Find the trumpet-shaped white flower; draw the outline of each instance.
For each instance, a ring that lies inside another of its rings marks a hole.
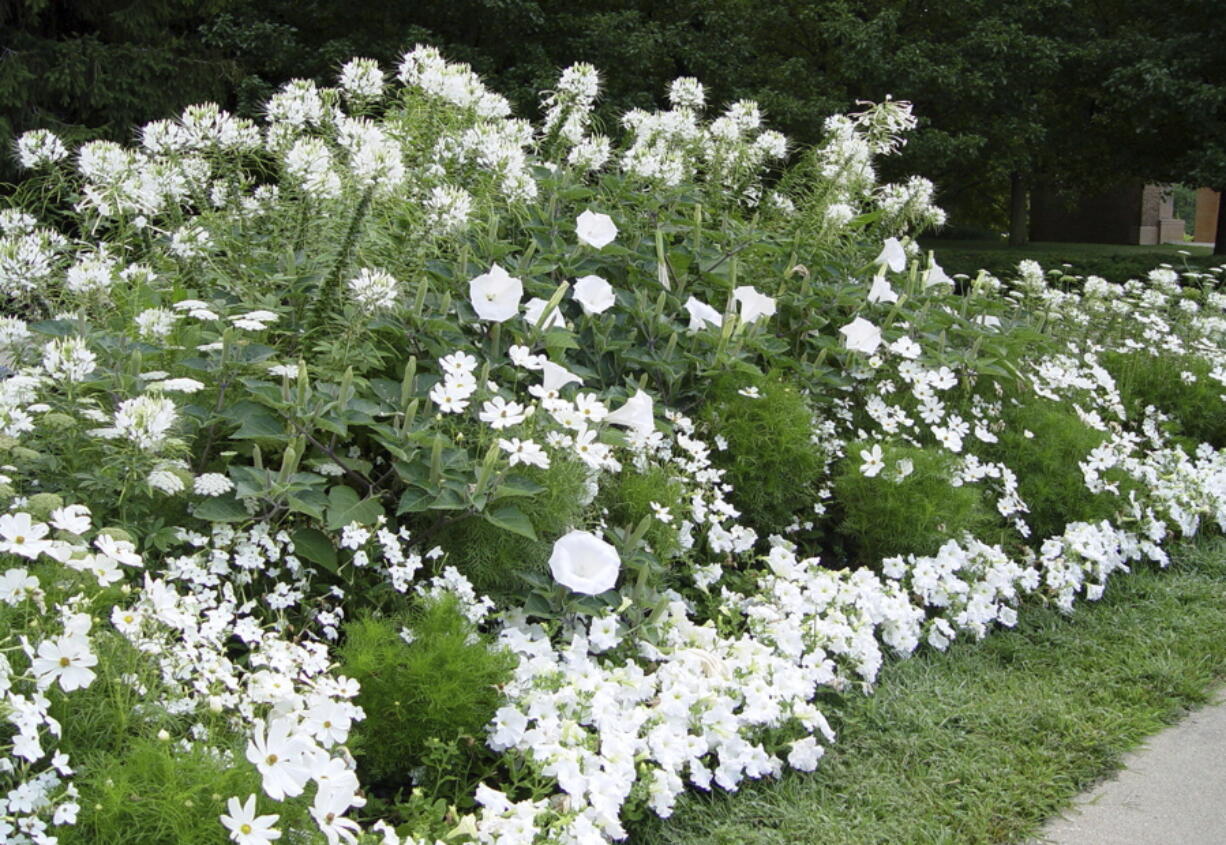
[[[954,280],[948,276],[941,266],[933,258],[931,265],[925,273],[923,285],[925,289],[941,284],[954,285]]]
[[[516,315],[523,295],[523,288],[521,280],[511,276],[497,264],[493,264],[489,272],[478,276],[471,280],[469,287],[471,304],[480,319],[500,323]]]
[[[549,303],[543,299],[534,297],[524,304],[524,320],[533,327],[540,323],[542,329],[559,328],[566,328],[567,324],[561,312],[555,307],[541,323],[542,318]]]
[[[906,269],[907,261],[906,251],[895,237],[885,239],[882,251],[873,261],[877,264],[883,265],[895,272],[901,272]]]
[[[738,304],[740,309],[739,314],[741,322],[747,325],[763,318],[773,316],[776,312],[776,302],[773,298],[761,293],[751,286],[739,286],[733,290],[733,298]]]
[[[640,389],[619,409],[608,414],[606,420],[611,423],[624,426],[640,433],[650,433],[655,427],[653,409],[653,401],[650,395]]]
[[[868,303],[878,303],[882,302],[895,303],[898,301],[898,295],[893,289],[883,273],[878,273],[875,277],[872,285],[867,296]]]
[[[684,305],[690,317],[690,323],[688,327],[689,331],[697,331],[707,326],[718,328],[722,326],[722,314],[710,305],[702,302],[691,295]]]
[[[589,209],[581,213],[576,220],[576,235],[581,242],[597,249],[601,249],[613,241],[618,233],[618,229],[610,217],[606,214],[593,212]]]
[[[574,530],[560,538],[555,542],[549,563],[551,572],[555,580],[577,593],[596,595],[610,590],[615,586],[620,569],[620,558],[613,546],[588,531]]]
[[[613,288],[608,281],[598,275],[588,275],[578,278],[572,292],[573,298],[578,301],[586,314],[600,314],[612,307],[616,301]]]
[[[880,328],[861,317],[856,317],[853,322],[841,328],[840,332],[845,336],[846,345],[849,350],[858,351],[871,356],[882,343],[882,337]]]

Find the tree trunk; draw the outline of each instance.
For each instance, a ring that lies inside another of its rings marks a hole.
[[[1029,241],[1028,224],[1028,195],[1022,174],[1014,171],[1010,176],[1011,195],[1010,200],[1010,221],[1008,242],[1010,246],[1015,247],[1025,246]]]
[[[1226,186],[1217,189],[1219,196],[1217,214],[1217,221],[1213,253],[1215,255],[1226,255]]]

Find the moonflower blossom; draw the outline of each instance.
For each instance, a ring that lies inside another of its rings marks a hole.
[[[549,562],[551,572],[555,580],[577,593],[588,595],[597,595],[612,589],[616,583],[620,568],[620,558],[615,548],[590,532],[579,530],[573,530],[556,541]]]
[[[885,240],[880,254],[874,259],[874,263],[886,266],[894,272],[901,272],[905,270],[907,265],[907,257],[904,248],[896,238],[891,237]]]
[[[618,229],[609,216],[602,213],[594,213],[589,209],[580,214],[576,219],[576,235],[581,242],[597,249],[601,249],[613,241],[618,233]]]
[[[598,275],[587,275],[577,279],[572,294],[573,298],[579,302],[585,314],[589,315],[602,313],[614,305],[616,301],[613,288],[608,281]]]
[[[940,284],[954,285],[954,280],[948,276],[941,266],[934,259],[925,274],[923,283],[925,289]]]
[[[702,302],[691,295],[684,305],[690,317],[690,323],[688,327],[689,331],[697,331],[707,326],[718,328],[722,327],[722,314],[710,305]]]
[[[739,305],[741,322],[747,325],[765,317],[770,317],[776,313],[776,302],[773,298],[761,293],[751,286],[736,287],[733,292],[734,299]]]
[[[619,409],[608,414],[606,420],[611,423],[627,427],[639,433],[649,433],[655,429],[653,410],[653,401],[650,395],[640,389]]]
[[[556,308],[549,312],[543,323],[541,323],[542,318],[549,303],[545,300],[540,298],[533,298],[524,304],[524,320],[533,327],[540,323],[542,329],[559,328],[566,328],[567,324],[561,312]]]
[[[879,273],[875,277],[872,285],[867,296],[867,302],[876,304],[881,302],[896,303],[898,300],[898,295],[893,289],[883,273]]]
[[[860,317],[856,317],[853,322],[841,328],[840,332],[845,336],[847,349],[857,351],[871,356],[882,343],[881,329],[870,322]]]
[[[469,283],[471,305],[480,319],[500,323],[516,315],[523,295],[523,288],[521,280],[511,276],[497,264],[493,264],[489,272],[473,278]]]

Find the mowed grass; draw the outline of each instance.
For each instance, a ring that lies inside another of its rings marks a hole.
[[[630,840],[647,845],[686,843],[824,843],[1002,843],[1024,841],[1076,794],[1118,769],[1123,754],[1206,699],[1226,673],[1226,541],[1215,538],[1177,546],[1168,571],[1145,568],[1112,581],[1100,603],[1081,603],[1071,617],[1038,606],[1025,607],[1016,630],[993,633],[982,642],[957,644],[944,654],[930,650],[884,667],[875,694],[828,699],[824,711],[840,735],[814,774],[787,774],[779,780],[746,784],[739,793],[684,796],[672,819],[640,821]]]

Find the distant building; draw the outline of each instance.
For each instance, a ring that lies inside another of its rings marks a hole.
[[[1136,181],[1122,184],[1099,193],[1081,196],[1073,200],[1053,190],[1041,187],[1031,192],[1030,237],[1032,241],[1104,243],[1147,245],[1184,242],[1185,222],[1175,217],[1173,196],[1163,187]],[[1198,241],[1201,203],[1198,196]]]
[[[1197,191],[1196,196],[1195,226],[1193,236],[1194,241],[1200,243],[1215,243],[1217,222],[1219,206],[1219,193],[1209,188],[1202,188]]]

